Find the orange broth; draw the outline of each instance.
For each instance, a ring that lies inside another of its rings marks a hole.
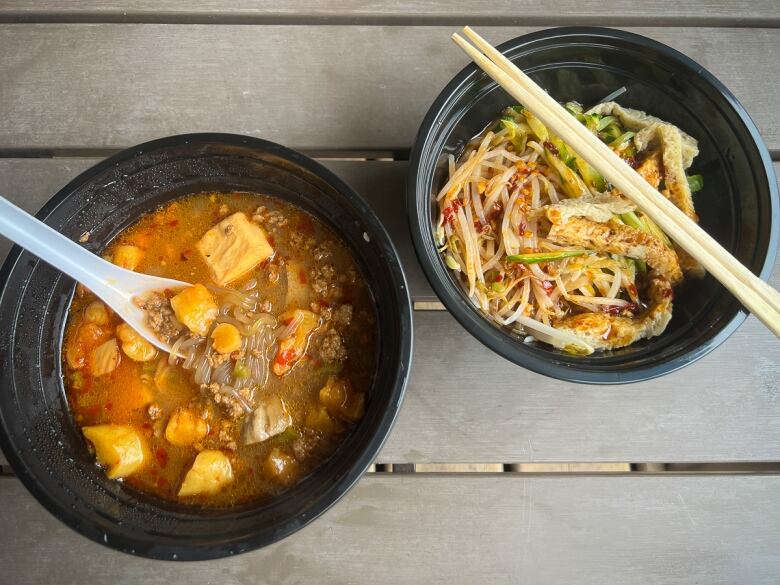
[[[272,197],[246,193],[202,193],[178,199],[145,216],[120,234],[104,252],[110,260],[119,246],[132,244],[144,252],[135,271],[194,283],[212,283],[209,268],[195,246],[204,233],[228,215],[241,211],[265,228],[275,256],[227,287],[239,288],[251,278],[256,278],[264,299],[271,301],[273,316],[290,309],[314,310],[322,324],[310,337],[304,355],[287,374],[280,377],[271,372],[264,387],[252,389],[255,398],[274,394],[283,399],[293,420],[291,429],[256,444],[244,445],[241,434],[247,418],[232,419],[193,379],[192,372],[182,369],[180,362],[170,366],[167,353],[148,361],[138,363],[119,350],[119,363],[112,372],[99,376],[90,375],[89,356],[82,367],[73,368],[65,353],[88,355],[90,349],[115,335],[120,318],[109,310],[108,324],[86,323],[86,307],[98,299],[80,285],[69,312],[63,356],[65,386],[72,414],[79,427],[109,423],[127,425],[141,434],[148,450],[141,468],[123,479],[126,485],[162,498],[200,506],[225,507],[266,498],[293,485],[332,455],[357,422],[330,413],[323,419],[320,391],[332,375],[346,381],[368,401],[377,361],[376,315],[371,293],[350,251],[336,235],[320,221],[296,207]],[[217,449],[229,457],[234,480],[214,494],[177,497],[184,477],[200,450]],[[165,438],[165,427],[176,408],[188,408],[203,415],[208,424],[208,435],[196,444],[176,447]],[[316,351],[328,329],[336,326],[326,317],[343,305],[351,306],[351,323],[340,330],[347,357],[336,365],[324,362]],[[293,265],[300,284],[305,287],[304,300],[287,301],[278,283],[271,283],[267,275],[270,269],[284,269]],[[335,267],[334,288],[326,299],[312,288],[312,281],[324,261]],[[266,461],[274,448],[292,463],[284,477],[269,473]],[[330,253],[324,258],[316,258],[322,242],[328,242]],[[320,412],[319,422],[311,423],[312,416]]]

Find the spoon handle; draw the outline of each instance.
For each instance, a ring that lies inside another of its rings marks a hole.
[[[14,242],[87,287],[100,296],[106,292],[107,288],[111,288],[109,295],[116,296],[117,292],[107,281],[115,271],[114,265],[93,254],[63,235],[0,196],[0,234]]]

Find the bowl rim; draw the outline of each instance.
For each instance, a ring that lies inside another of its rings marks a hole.
[[[481,343],[504,358],[533,372],[564,381],[587,384],[615,385],[650,380],[673,372],[700,359],[721,345],[747,319],[748,311],[741,305],[733,318],[705,343],[659,364],[651,364],[618,371],[594,371],[556,363],[526,351],[518,341],[499,328],[494,326],[475,308],[450,290],[438,273],[438,258],[431,234],[427,233],[422,217],[430,203],[430,193],[420,194],[425,182],[421,171],[423,153],[436,125],[437,120],[452,98],[473,75],[482,73],[475,63],[469,63],[441,90],[428,110],[418,130],[410,156],[406,188],[407,210],[414,250],[425,275],[437,296],[459,323]],[[780,197],[771,157],[758,129],[746,110],[729,89],[704,67],[683,53],[649,37],[614,28],[582,26],[548,28],[515,37],[495,46],[501,52],[514,51],[541,41],[579,37],[620,41],[651,50],[689,70],[715,89],[726,101],[744,126],[757,149],[769,188],[770,225],[766,253],[759,275],[765,282],[772,273],[780,239]]]
[[[118,551],[150,559],[190,561],[218,559],[268,546],[296,532],[319,517],[339,501],[358,481],[374,461],[392,431],[402,406],[410,376],[413,352],[413,313],[407,278],[397,250],[385,226],[365,199],[324,165],[293,149],[256,137],[238,134],[209,132],[174,135],[151,140],[125,149],[102,160],[77,175],[48,200],[34,216],[43,222],[80,186],[119,163],[153,150],[194,142],[201,143],[246,146],[291,162],[318,177],[348,199],[360,216],[366,219],[366,224],[393,261],[386,262],[391,277],[398,285],[394,293],[399,313],[399,361],[388,399],[389,408],[367,442],[360,449],[359,456],[329,489],[331,496],[318,500],[315,505],[288,519],[270,534],[259,532],[225,543],[195,546],[184,544],[154,544],[123,535],[121,544],[98,536],[88,523],[82,521],[78,512],[65,507],[59,500],[42,487],[13,447],[3,417],[0,412],[0,446],[16,476],[41,505],[66,526],[93,541]],[[25,250],[14,243],[0,269],[0,302],[6,296],[8,279]]]

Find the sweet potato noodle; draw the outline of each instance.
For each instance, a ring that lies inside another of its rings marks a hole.
[[[456,273],[476,307],[497,324],[579,356],[626,346],[638,340],[662,334],[672,316],[672,290],[686,275],[702,277],[703,269],[673,243],[657,225],[595,171],[587,161],[560,140],[524,107],[508,107],[497,120],[469,143],[457,161],[450,154],[448,178],[437,196],[439,215],[434,236],[446,267]],[[669,123],[609,101],[586,112],[572,101],[564,107],[692,219],[697,220],[691,194],[704,186],[702,176],[685,174],[698,152],[697,141]]]
[[[376,316],[371,293],[349,250],[332,231],[304,211],[274,198],[250,193],[202,193],[176,200],[144,217],[120,235],[105,252],[106,258],[128,269],[193,283],[185,289],[158,291],[135,301],[146,310],[148,324],[171,349],[170,355],[159,352],[80,285],[69,313],[63,355],[66,391],[73,414],[99,464],[110,477],[163,498],[194,505],[225,506],[270,497],[300,480],[329,457],[362,417],[377,364]]]

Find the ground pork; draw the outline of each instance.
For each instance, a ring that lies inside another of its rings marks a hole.
[[[160,293],[152,293],[150,296],[139,303],[140,308],[147,312],[147,321],[150,327],[155,333],[160,340],[168,344],[172,344],[176,337],[178,337],[183,327],[176,318],[170,304],[170,300]]]
[[[320,358],[327,362],[337,362],[344,361],[347,357],[347,352],[341,334],[334,329],[330,329],[325,335],[322,340],[319,349]]]

